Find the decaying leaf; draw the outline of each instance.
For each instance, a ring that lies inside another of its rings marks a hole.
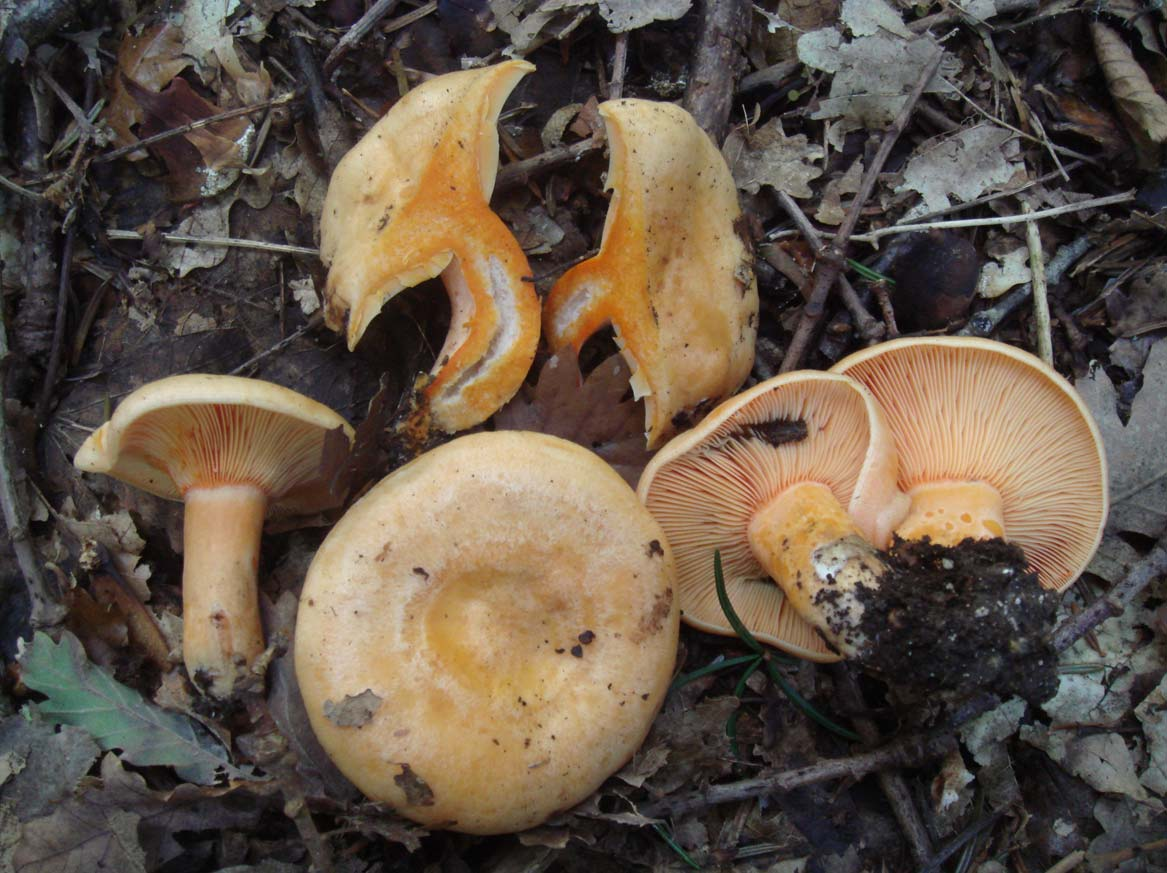
[[[229,194],[199,205],[176,226],[172,232],[200,238],[229,237],[229,212],[234,200]],[[222,246],[197,244],[169,245],[164,247],[160,261],[180,279],[196,269],[206,269],[220,264],[226,257],[228,249]]]
[[[21,873],[58,873],[62,871],[116,870],[120,873],[153,870],[187,852],[177,838],[181,832],[254,827],[263,809],[259,803],[240,804],[230,802],[232,789],[206,789],[187,784],[170,791],[152,791],[140,774],[127,772],[114,754],[108,754],[102,759],[101,776],[77,795],[57,805],[49,815],[25,823],[13,856],[14,866]]]
[[[1117,106],[1131,124],[1133,134],[1144,136],[1156,144],[1167,142],[1167,101],[1156,91],[1147,74],[1138,63],[1122,36],[1096,18],[1089,26],[1097,57]]]
[[[9,804],[23,822],[49,813],[54,805],[69,795],[88,771],[100,752],[97,745],[87,732],[78,728],[65,727],[58,731],[43,723],[31,722],[19,715],[0,720],[0,804]]]
[[[87,519],[81,520],[70,517],[74,507],[70,501],[63,508],[57,519],[80,542],[81,550],[79,562],[83,568],[90,570],[98,569],[107,556],[141,601],[148,601],[151,595],[147,583],[151,575],[151,568],[140,561],[146,543],[140,535],[130,514],[124,508],[111,513],[105,513],[98,509]]]
[[[210,83],[221,69],[226,72],[235,88],[237,100],[245,105],[265,100],[271,90],[271,78],[261,65],[256,71],[244,67],[227,23],[240,4],[239,0],[186,0],[183,8],[182,27],[185,54],[194,60],[204,83]]]
[[[1021,727],[1020,736],[1022,740],[1042,750],[1066,770],[1101,792],[1125,795],[1139,801],[1147,799],[1146,791],[1138,780],[1132,755],[1121,735],[1116,733],[1090,733],[1080,734],[1074,731],[1051,731],[1038,726],[1026,726]]]
[[[381,706],[382,699],[369,688],[357,695],[346,695],[338,704],[328,699],[324,704],[324,716],[337,725],[343,727],[360,727],[367,723]]]
[[[645,449],[643,408],[631,398],[628,381],[630,372],[620,355],[614,355],[601,363],[584,380],[574,350],[569,346],[545,361],[534,386],[525,385],[513,399],[495,415],[494,422],[499,429],[526,430],[547,433],[575,442],[592,450],[609,463],[634,487],[651,454]]]
[[[1106,449],[1109,467],[1111,508],[1108,528],[1117,531],[1133,531],[1157,538],[1167,526],[1167,342],[1159,341],[1152,348],[1143,371],[1143,387],[1133,400],[1129,422],[1124,426],[1119,418],[1116,407],[1117,393],[1105,371],[1098,367],[1090,378],[1079,380],[1077,387],[1100,429]]]
[[[101,117],[117,135],[116,143],[120,146],[130,145],[138,140],[131,130],[143,122],[145,117],[140,105],[127,89],[127,81],[153,93],[161,92],[192,61],[182,53],[182,33],[176,25],[166,22],[145,30],[139,37],[128,32],[119,48],[117,66],[111,81],[112,98]],[[144,150],[131,154],[130,159],[140,159],[146,156]]]
[[[1167,261],[1160,261],[1149,265],[1132,278],[1128,293],[1117,292],[1107,298],[1108,312],[1118,311],[1114,320],[1114,330],[1119,336],[1129,337],[1167,328]]]
[[[171,766],[184,779],[202,784],[213,784],[222,774],[234,779],[256,778],[251,769],[234,765],[221,745],[188,717],[162,710],[147,701],[137,692],[118,682],[105,671],[89,663],[78,639],[66,631],[58,644],[42,632],[38,632],[24,649],[20,659],[22,680],[28,687],[46,696],[47,700],[31,706],[37,716],[55,724],[72,725],[86,730],[103,749],[120,749],[126,761],[143,766]]]
[[[810,67],[834,74],[829,94],[812,114],[812,118],[841,119],[841,124],[832,125],[828,135],[833,145],[842,149],[842,137],[848,131],[861,128],[881,129],[887,126],[899,112],[924,67],[940,48],[931,36],[905,36],[878,22],[902,21],[900,14],[889,7],[872,12],[875,3],[852,2],[844,4],[840,22],[856,35],[848,42],[836,27],[823,28],[805,33],[798,39],[798,59]],[[942,92],[948,89],[942,78],[959,71],[959,62],[947,54],[940,69],[926,87],[927,92]]]
[[[825,188],[814,218],[821,223],[834,226],[841,224],[847,215],[842,200],[842,196],[857,193],[861,183],[863,168],[862,159],[857,158],[842,176],[830,179]]]
[[[757,193],[762,185],[768,185],[795,198],[805,198],[813,196],[808,182],[822,175],[822,169],[814,163],[823,159],[823,148],[810,142],[803,133],[788,138],[783,131],[780,119],[775,118],[756,129],[735,128],[726,139],[722,151],[738,188],[751,193]]]
[[[982,267],[977,286],[977,295],[987,298],[995,298],[1016,286],[1031,281],[1032,274],[1028,264],[1029,254],[1026,246],[1020,246],[999,256],[993,261],[988,261]]]
[[[659,20],[675,20],[680,18],[691,8],[692,0],[490,0],[490,6],[497,26],[510,37],[515,51],[521,54],[529,51],[543,33],[558,38],[565,37],[581,23],[593,7],[597,9],[611,32],[620,33],[638,29]]]
[[[1160,795],[1167,795],[1167,676],[1166,674],[1157,687],[1141,701],[1134,711],[1142,726],[1147,742],[1147,765],[1139,776],[1140,782],[1148,789]]]
[[[919,208],[909,212],[907,216],[946,209],[951,205],[950,195],[962,202],[967,202],[989,191],[996,190],[1005,185],[1021,167],[1018,158],[1019,150],[1011,131],[989,125],[979,125],[961,131],[916,154],[908,163],[903,173],[903,183],[894,190],[898,192],[910,190],[920,192],[923,202]]]

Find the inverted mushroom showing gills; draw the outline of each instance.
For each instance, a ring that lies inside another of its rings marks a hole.
[[[758,639],[805,658],[823,662],[863,654],[867,644],[858,629],[863,607],[854,596],[859,588],[877,586],[884,569],[875,547],[887,546],[891,531],[906,512],[906,498],[896,490],[896,460],[891,436],[870,393],[852,379],[805,370],[772,378],[721,404],[696,428],[671,440],[645,469],[637,489],[641,499],[662,525],[676,555],[683,620],[702,630],[729,635],[734,633],[717,600],[712,573],[714,551],[721,552],[728,593],[734,610]]]
[[[165,378],[133,391],[117,408],[110,420],[89,436],[75,456],[75,466],[86,472],[104,473],[157,496],[184,502],[183,647],[185,664],[194,683],[216,697],[229,697],[264,645],[257,593],[259,551],[264,520],[268,514],[309,514],[338,503],[324,463],[333,450],[348,451],[353,429],[334,411],[294,391],[264,381],[228,376],[193,374]]]
[[[309,569],[299,604],[294,665],[312,727],[332,760],[362,791],[424,825],[483,835],[530,828],[583,800],[634,754],[664,699],[674,664],[678,631],[674,560],[661,529],[620,476],[593,453],[558,438],[525,432],[486,432],[460,437],[402,466],[354,504],[327,537]]]
[[[599,254],[568,271],[554,286],[544,305],[544,331],[553,349],[570,344],[578,350],[598,329],[610,324],[632,372],[631,384],[636,397],[645,397],[647,441],[652,448],[702,414],[741,385],[752,366],[759,301],[749,251],[739,231],[741,216],[734,181],[719,151],[687,112],[671,104],[625,98],[600,105],[611,149],[607,183],[612,193]]]
[[[321,219],[321,258],[329,268],[324,315],[330,328],[346,331],[349,349],[354,348],[383,305],[400,291],[440,275],[451,302],[451,325],[422,394],[420,422],[450,433],[483,422],[517,391],[532,362],[539,335],[539,307],[526,258],[514,236],[488,205],[498,165],[497,117],[507,97],[522,76],[535,68],[525,61],[509,61],[494,66],[443,75],[423,83],[399,100],[339,163],[330,181]]]
[[[1108,511],[1107,472],[1103,444],[1096,425],[1074,388],[1040,359],[1004,343],[974,338],[934,337],[886,342],[846,357],[831,369],[862,382],[875,396],[886,414],[899,454],[900,486],[912,498],[911,512],[896,531],[905,540],[929,539],[933,544],[952,547],[969,537],[975,540],[1002,538],[1019,546],[1044,587],[1061,592],[1079,576],[1099,545]]]

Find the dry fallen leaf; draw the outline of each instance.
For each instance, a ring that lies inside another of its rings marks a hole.
[[[904,217],[942,210],[952,205],[951,196],[962,202],[968,202],[985,193],[1005,186],[1022,167],[1018,159],[1018,148],[1012,131],[989,125],[979,125],[961,131],[915,154],[904,169],[902,183],[895,192],[918,191],[921,195],[923,203]]]
[[[368,723],[371,718],[381,706],[382,698],[376,694],[370,688],[356,695],[346,695],[338,704],[328,699],[324,703],[324,716],[335,724],[342,727],[360,727]]]
[[[995,261],[989,261],[982,266],[977,285],[977,295],[986,298],[995,298],[1016,286],[1031,281],[1032,274],[1028,264],[1029,252],[1025,246],[1020,246],[1013,250],[997,256]]]
[[[229,214],[234,198],[228,194],[200,205],[185,218],[173,229],[174,233],[192,236],[198,238],[229,237]],[[182,245],[166,244],[158,261],[180,279],[196,269],[206,269],[220,264],[226,257],[228,250],[225,246],[193,244]]]
[[[762,185],[768,185],[795,198],[809,198],[812,194],[808,182],[822,175],[822,169],[814,163],[822,159],[823,151],[821,146],[809,142],[803,133],[788,138],[783,131],[780,119],[774,118],[757,129],[735,128],[726,139],[722,151],[738,188],[751,193],[757,193]]]
[[[593,7],[597,8],[611,33],[620,33],[638,29],[659,20],[676,20],[682,17],[692,5],[692,0],[490,0],[490,6],[497,26],[510,37],[515,51],[521,54],[529,50],[543,33],[559,37],[566,36],[580,24]]]
[[[644,414],[642,405],[631,399],[628,381],[630,373],[621,356],[616,354],[601,363],[584,380],[573,350],[569,345],[544,363],[534,386],[524,385],[513,399],[495,415],[494,422],[499,429],[526,430],[546,433],[566,439],[591,449],[610,464],[634,487],[651,454],[644,446]]]
[[[1152,347],[1143,370],[1143,387],[1134,398],[1128,423],[1124,426],[1117,413],[1117,392],[1103,369],[1099,368],[1088,378],[1079,380],[1077,388],[1101,431],[1108,459],[1111,507],[1108,529],[1115,531],[1132,531],[1157,538],[1167,526],[1167,342],[1159,341]]]
[[[138,140],[131,129],[142,123],[145,116],[136,98],[127,89],[127,81],[153,93],[159,92],[192,62],[182,54],[182,34],[174,24],[164,23],[148,29],[139,36],[127,34],[118,50],[118,62],[112,78],[112,98],[101,119],[117,134],[117,146],[130,145]],[[129,156],[131,160],[145,158],[145,151],[138,151]]]
[[[829,181],[824,190],[814,218],[821,223],[833,226],[840,225],[845,218],[847,210],[844,206],[842,200],[843,195],[858,193],[863,170],[862,158],[856,158],[844,174]]]
[[[1118,107],[1130,124],[1132,134],[1145,136],[1155,143],[1167,143],[1167,101],[1157,93],[1147,74],[1138,63],[1123,38],[1108,26],[1095,19],[1090,23],[1090,30],[1099,63]]]
[[[1148,789],[1162,795],[1167,795],[1167,675],[1165,675],[1156,689],[1146,696],[1133,711],[1142,725],[1143,732],[1147,740],[1147,754],[1148,760],[1145,768],[1139,777],[1141,783]]]

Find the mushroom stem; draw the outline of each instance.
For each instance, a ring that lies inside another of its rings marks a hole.
[[[1004,502],[996,488],[982,481],[942,481],[917,485],[908,492],[911,502],[910,513],[895,532],[904,540],[921,540],[927,537],[936,545],[955,546],[967,538],[980,540],[1005,537]]]
[[[230,697],[236,682],[265,647],[258,602],[257,577],[261,538],[268,497],[264,491],[250,484],[192,488],[185,494],[183,599],[184,629],[183,639],[184,661],[193,683],[218,698]]]
[[[798,614],[819,631],[823,638],[844,657],[862,657],[870,643],[858,628],[864,612],[863,589],[877,589],[886,568],[875,548],[866,541],[848,514],[828,487],[817,483],[800,483],[787,489],[757,511],[748,527],[749,542],[757,560],[781,588]]]

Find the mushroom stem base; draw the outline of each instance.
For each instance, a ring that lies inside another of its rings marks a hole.
[[[258,561],[267,497],[262,490],[248,484],[190,489],[185,496],[183,598],[184,630],[183,639],[184,661],[192,681],[214,697],[230,697],[239,678],[246,673],[252,661],[263,651],[264,641],[257,594]]]
[[[896,535],[905,540],[923,540],[926,536],[936,545],[954,546],[968,538],[979,540],[1005,537],[1004,507],[1001,495],[993,486],[981,481],[946,481],[917,485],[908,492],[911,502],[910,514],[896,530]]]
[[[793,608],[845,657],[862,657],[869,642],[859,628],[864,612],[863,593],[877,589],[886,569],[877,552],[862,536],[852,519],[827,487],[816,483],[802,483],[785,490],[756,513],[749,527],[749,540],[755,557],[782,589]]]

